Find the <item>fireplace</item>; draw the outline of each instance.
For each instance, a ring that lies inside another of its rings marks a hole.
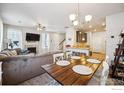
[[[29,47],[27,48],[30,53],[35,53],[36,55],[36,47]]]

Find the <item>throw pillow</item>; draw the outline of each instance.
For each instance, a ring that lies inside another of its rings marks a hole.
[[[11,50],[13,51],[10,51],[12,56],[16,56],[17,54],[16,50]]]

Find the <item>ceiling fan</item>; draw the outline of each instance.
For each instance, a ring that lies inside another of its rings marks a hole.
[[[39,22],[36,26],[37,31],[43,31],[47,28],[46,27],[42,25],[41,25]]]

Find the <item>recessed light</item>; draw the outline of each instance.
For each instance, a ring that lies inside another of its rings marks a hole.
[[[89,25],[89,28],[92,28],[92,25]]]
[[[82,38],[83,41],[85,41],[85,38]]]

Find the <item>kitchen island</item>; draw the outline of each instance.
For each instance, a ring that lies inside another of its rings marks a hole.
[[[90,49],[88,48],[66,48],[65,51],[69,51],[73,53],[75,53],[86,54],[88,57],[90,53]]]

